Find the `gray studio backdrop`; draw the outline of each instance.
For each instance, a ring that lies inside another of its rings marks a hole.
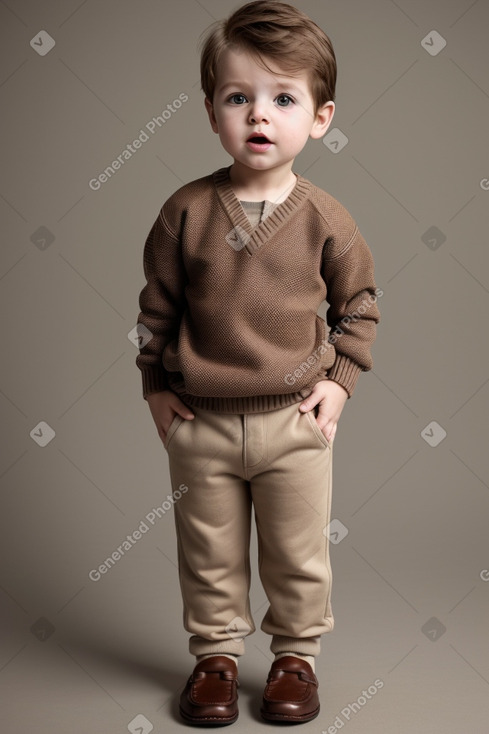
[[[2,728],[36,732],[166,732],[180,730],[174,702],[193,664],[183,628],[167,457],[142,396],[135,334],[145,238],[165,199],[181,185],[231,162],[208,125],[198,74],[198,40],[204,29],[240,4],[221,0],[100,0],[0,1],[1,55],[0,99],[2,110],[0,207],[3,231],[0,292],[4,331],[1,384],[2,434],[0,506],[1,608],[0,692]],[[489,159],[487,155],[489,96],[487,53],[489,2],[468,0],[299,0],[295,2],[330,34],[339,65],[336,115],[325,139],[309,142],[293,169],[335,196],[351,211],[374,254],[382,318],[373,352],[374,369],[360,378],[354,397],[345,407],[335,438],[332,542],[334,631],[325,638],[317,667],[323,701],[320,718],[302,727],[304,731],[486,733],[489,710],[488,608],[489,548],[487,539],[489,395],[487,363]],[[240,661],[242,713],[235,730],[265,730],[256,709],[270,662],[269,639],[260,630],[248,640],[248,654]],[[267,605],[256,573],[256,540],[253,536],[252,610],[258,627]],[[105,573],[94,573],[129,535],[132,547]],[[124,160],[111,177],[100,175],[120,156]]]

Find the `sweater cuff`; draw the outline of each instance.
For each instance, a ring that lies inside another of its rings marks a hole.
[[[348,357],[338,353],[336,359],[333,365],[327,372],[327,378],[336,382],[346,389],[348,393],[348,399],[352,396],[359,376],[362,371],[362,367]]]
[[[142,376],[142,380],[143,398],[146,399],[149,394],[168,390],[169,388],[166,376],[164,372],[161,368],[147,368],[141,370]]]

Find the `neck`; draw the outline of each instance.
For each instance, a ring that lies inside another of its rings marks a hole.
[[[254,170],[234,160],[229,172],[230,181],[237,198],[255,201],[269,200],[275,203],[285,200],[296,183],[297,179],[291,169],[292,161],[280,167],[264,170]]]

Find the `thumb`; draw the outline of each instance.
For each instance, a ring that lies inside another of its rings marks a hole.
[[[299,409],[303,411],[304,412],[311,410],[315,403],[314,399],[311,394],[310,396],[300,404]]]

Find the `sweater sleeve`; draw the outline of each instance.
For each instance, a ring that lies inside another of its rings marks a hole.
[[[186,275],[178,236],[165,219],[165,205],[161,210],[148,235],[144,246],[143,261],[144,273],[147,281],[140,294],[139,299],[140,312],[137,321],[138,332],[141,340],[140,352],[136,359],[136,364],[141,371],[142,379],[143,398],[146,399],[149,394],[169,389],[167,374],[162,362],[162,358],[165,347],[174,339],[178,337],[180,322],[185,306],[185,293]],[[140,324],[149,330],[141,329]]]
[[[373,365],[371,347],[376,337],[376,325],[380,320],[380,313],[377,306],[378,295],[382,295],[382,291],[376,287],[374,276],[374,264],[372,254],[353,219],[347,216],[349,235],[337,238],[328,238],[323,253],[322,273],[327,289],[326,299],[329,305],[326,316],[327,323],[330,328],[329,341],[334,345],[336,353],[335,361],[326,376],[342,385],[347,391],[350,399],[355,388],[360,372],[370,370]]]

